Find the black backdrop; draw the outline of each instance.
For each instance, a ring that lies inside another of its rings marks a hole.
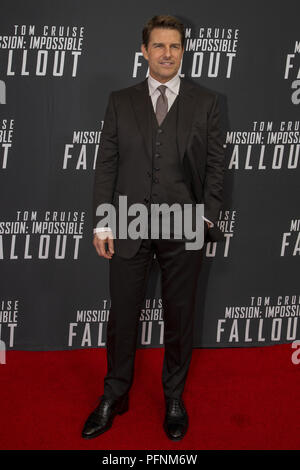
[[[300,246],[299,223],[299,134],[300,68],[299,2],[217,1],[201,2],[172,0],[163,2],[70,0],[11,0],[1,4],[0,31],[0,171],[1,185],[0,244],[1,281],[0,306],[0,337],[10,350],[54,350],[105,346],[106,326],[109,312],[108,261],[98,257],[92,244],[92,186],[101,130],[109,92],[141,81],[148,75],[147,63],[140,54],[141,33],[144,23],[155,14],[169,13],[180,18],[185,24],[187,42],[181,72],[184,76],[219,93],[226,141],[225,201],[219,224],[226,236],[226,244],[207,243],[200,280],[195,315],[195,347],[246,347],[288,342],[299,337],[299,260]],[[161,307],[159,269],[155,259],[140,322],[139,347],[161,347],[163,343],[163,313]]]

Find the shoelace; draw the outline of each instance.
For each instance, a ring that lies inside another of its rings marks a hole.
[[[106,410],[113,402],[113,400],[108,398],[103,398],[102,396],[98,399],[99,401],[99,403],[97,411],[99,412],[103,410]]]
[[[168,409],[168,413],[170,414],[174,414],[183,413],[183,410],[181,406],[180,400],[174,399],[172,399],[169,404]]]

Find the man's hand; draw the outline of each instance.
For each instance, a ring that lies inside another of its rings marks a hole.
[[[111,231],[102,231],[104,232],[99,232],[94,234],[93,245],[94,245],[99,256],[101,256],[107,259],[111,259],[114,253],[114,248],[113,235]],[[106,252],[106,244],[108,244],[108,249]]]

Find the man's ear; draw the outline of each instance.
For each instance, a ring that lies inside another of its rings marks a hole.
[[[144,44],[142,44],[141,47],[141,52],[142,52],[145,59],[148,60],[148,54],[146,48]]]

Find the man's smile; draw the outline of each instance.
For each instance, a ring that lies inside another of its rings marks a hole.
[[[169,61],[161,61],[163,62],[159,62],[159,64],[167,67],[174,65],[174,63]]]

